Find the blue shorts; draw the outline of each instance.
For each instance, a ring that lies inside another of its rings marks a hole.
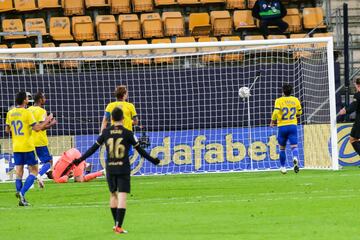
[[[28,165],[33,166],[31,165],[36,165],[38,164],[38,160],[37,162],[34,151],[30,152],[14,152],[14,157],[15,165]]]
[[[295,145],[298,144],[297,127],[297,125],[288,125],[286,126],[282,126],[278,128],[278,134],[277,139],[280,146],[286,146],[288,139],[291,145]]]
[[[42,164],[44,164],[52,160],[52,155],[50,155],[49,151],[47,146],[42,146],[44,147],[38,147],[34,148],[36,149],[36,154]]]

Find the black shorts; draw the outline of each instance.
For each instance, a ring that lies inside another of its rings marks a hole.
[[[111,193],[118,192],[123,192],[130,193],[130,175],[128,174],[114,175],[116,174],[107,174],[107,179],[109,190]]]
[[[360,139],[360,123],[356,123],[356,121],[353,125],[350,135],[352,137],[356,139]]]

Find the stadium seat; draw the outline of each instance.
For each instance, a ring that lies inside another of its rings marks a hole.
[[[74,38],[77,41],[91,41],[95,40],[94,27],[92,20],[90,16],[76,16],[72,17],[72,30]]]
[[[173,57],[158,57],[153,59],[156,64],[173,64],[175,60],[175,58]],[[170,48],[168,49],[155,49],[154,48],[153,53],[158,55],[167,54],[172,54],[174,51],[174,49]],[[151,43],[152,44],[158,44],[167,43],[167,44],[171,43],[171,40],[168,38],[164,38],[166,39],[153,39]]]
[[[103,56],[103,51],[90,51],[88,52],[82,52],[82,56],[86,58],[99,58]],[[93,42],[84,42],[83,41],[82,46],[102,46],[100,41],[97,41]],[[87,60],[90,61],[94,61],[92,60]]]
[[[248,4],[247,7],[248,5],[248,9],[252,9],[254,6],[257,0],[247,0]]]
[[[255,21],[253,17],[252,18],[252,14],[251,10],[236,10],[238,11],[234,11],[233,18],[234,23],[234,27],[236,30],[243,29],[251,29],[256,28]]]
[[[246,37],[245,35],[245,40],[264,40],[264,37],[261,35],[247,35]]]
[[[242,61],[244,57],[245,56],[241,53],[237,52],[233,51],[235,52],[229,53],[224,54],[224,61]],[[238,36],[226,36],[221,38],[221,41],[241,41],[240,37]],[[239,49],[239,47],[223,47],[223,50],[228,50]]]
[[[328,32],[329,33],[317,33],[313,34],[313,37],[329,37],[333,36],[332,33]],[[327,45],[327,43],[316,43],[315,42],[314,47],[319,48],[325,48]]]
[[[160,17],[159,13],[147,13],[145,14],[141,14],[141,22],[142,26],[143,38],[159,38],[163,37],[163,30],[162,21]]]
[[[232,20],[229,11],[211,11],[210,15],[211,19],[211,20],[213,35],[216,36],[231,35],[232,33]]]
[[[118,27],[114,16],[112,15],[97,15],[96,19],[97,39],[100,41],[113,40],[118,40],[119,36],[118,31]]]
[[[288,23],[289,27],[288,26],[288,31],[295,33],[300,32],[302,31],[302,27],[301,18],[299,11],[297,8],[291,8],[287,9],[287,14],[283,19],[284,21]]]
[[[85,4],[86,8],[101,7],[106,7],[110,6],[110,1],[112,0],[85,0]]]
[[[43,18],[27,18],[25,21],[25,31],[37,31],[41,32],[42,35],[48,35],[45,22]]]
[[[229,9],[246,9],[246,1],[244,0],[226,0],[226,8]]]
[[[177,37],[175,42],[177,43],[181,43],[196,42],[194,37]],[[196,53],[197,51],[198,50],[194,47],[195,48],[177,48],[176,51],[178,53]]]
[[[205,63],[214,62],[220,62],[221,58],[219,54],[207,54],[209,55],[205,55],[201,56],[201,61]],[[199,37],[198,42],[216,42],[218,41],[216,37],[209,37],[201,36],[203,37]],[[202,52],[215,52],[220,51],[220,48],[218,47],[206,47],[198,49]]]
[[[303,11],[303,25],[305,29],[322,28],[326,28],[326,26],[324,23],[324,17],[323,10],[321,7],[318,7],[314,8],[304,8]]]
[[[105,51],[105,55],[108,56],[112,56],[116,57],[117,55],[117,57],[121,56],[123,57],[127,55],[127,51],[125,50],[116,50],[114,51]],[[107,40],[106,45],[126,45],[125,41],[108,41]]]
[[[286,39],[288,38],[284,35],[268,35],[267,39]],[[286,49],[289,47],[287,46],[280,46],[278,47],[274,47],[270,49]]]
[[[59,0],[38,0],[38,5],[39,9],[52,8],[61,8],[61,5],[59,4]]]
[[[184,19],[181,13],[182,12],[163,12],[162,19],[164,26],[164,35],[167,36],[184,36],[185,34],[185,26]]]
[[[131,59],[131,64],[136,65],[147,65],[151,64],[151,59],[149,58],[134,58],[136,59]],[[134,56],[138,56],[149,55],[151,54],[151,50],[131,50],[129,51],[130,55]],[[148,44],[146,40],[130,40],[127,45],[144,44]]]
[[[14,2],[15,10],[20,12],[25,11],[31,11],[39,9],[37,8],[35,0],[14,0]]]
[[[293,53],[293,57],[296,59],[303,57],[309,57],[311,56],[311,52],[306,50],[306,49],[310,49],[314,46],[312,44],[308,43],[306,44],[296,44],[292,45],[292,49],[296,49],[295,50]],[[301,38],[306,38],[310,37],[306,34],[292,34],[291,33],[290,38],[294,39]]]
[[[204,35],[202,36],[207,36],[209,35],[211,31],[210,18],[208,13],[191,13],[189,17],[189,30],[192,36],[199,36]]]
[[[70,21],[69,17],[51,17],[50,20],[50,34],[53,39],[54,40],[58,41],[62,41],[73,40],[73,36],[71,34]]]
[[[80,66],[80,65],[79,61],[75,60],[62,60],[61,63],[61,67],[66,68],[79,68]],[[81,52],[64,52],[60,53],[60,59],[65,59],[70,58],[68,59],[75,58],[81,58]],[[76,47],[80,45],[77,43],[62,43],[58,46],[61,47]]]
[[[187,5],[200,4],[200,1],[198,0],[177,0],[178,4],[181,5]]]
[[[153,1],[151,0],[132,0],[133,11],[136,12],[152,12],[154,8],[153,5]]]
[[[83,15],[85,14],[84,1],[82,0],[63,0],[62,3],[64,10],[64,14],[65,16],[78,15]]]
[[[176,5],[177,3],[177,1],[175,0],[154,0],[155,6],[161,6]]]
[[[225,3],[225,0],[200,0],[200,3],[204,4],[219,3]]]
[[[131,13],[131,5],[130,0],[111,0],[111,14],[127,13]]]
[[[15,68],[19,70],[30,69],[35,69],[35,65],[34,61],[30,61],[25,58],[35,58],[35,54],[29,53],[25,54],[14,54],[14,57],[18,58],[22,58],[15,61]],[[31,45],[29,44],[16,44],[12,45],[12,48],[31,48]]]
[[[59,63],[57,59],[58,57],[58,53],[39,53],[38,56],[39,58],[48,59],[50,59],[42,62],[42,63],[46,65],[54,65]],[[36,48],[37,48],[56,47],[54,43],[43,43],[41,47],[38,45],[40,44],[36,44]]]
[[[4,71],[11,70],[12,68],[11,63],[7,62],[6,61],[6,57],[10,56],[7,54],[0,54],[0,71]],[[0,46],[0,50],[2,48],[8,48],[7,45],[3,44],[1,44]]]
[[[23,24],[21,19],[4,19],[2,22],[2,28],[3,32],[9,32],[7,33],[14,32],[23,32],[24,30]],[[26,38],[26,36],[22,35],[14,35],[12,36],[6,36],[2,37],[6,40],[11,39],[19,39]]]
[[[141,37],[141,27],[140,22],[137,15],[135,14],[129,14],[125,15],[119,15],[119,17],[118,22],[120,31],[121,39],[140,39]]]
[[[0,12],[5,12],[14,10],[13,3],[13,1],[11,0],[2,0],[4,1],[0,1]],[[1,46],[3,46],[2,44]]]

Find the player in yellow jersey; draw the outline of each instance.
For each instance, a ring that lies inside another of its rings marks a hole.
[[[32,133],[31,136],[35,146],[35,151],[38,158],[43,165],[39,171],[39,173],[37,177],[40,187],[43,188],[44,184],[42,180],[42,176],[51,168],[52,164],[52,157],[48,149],[48,140],[46,130],[45,128],[44,130]],[[43,92],[38,92],[34,97],[34,105],[29,107],[28,109],[33,115],[37,123],[42,123],[46,119],[47,115],[47,111],[43,107],[46,102],[46,98]],[[57,122],[54,120],[53,125]]]
[[[29,205],[25,198],[25,194],[32,185],[38,173],[37,161],[34,154],[35,147],[31,137],[32,130],[35,131],[41,131],[55,123],[52,114],[46,117],[42,123],[38,124],[30,111],[26,108],[29,99],[26,92],[21,91],[16,96],[16,106],[7,113],[5,131],[9,134],[11,131],[16,174],[16,189],[17,193],[16,196],[20,199],[19,204],[21,206],[27,206]],[[24,165],[28,165],[30,173],[23,185],[22,181]]]
[[[276,123],[278,127],[278,134],[277,139],[280,146],[280,158],[281,172],[285,174],[286,172],[285,164],[286,160],[286,150],[285,152],[287,141],[289,140],[292,150],[294,169],[295,173],[299,173],[299,161],[297,143],[298,145],[297,124],[297,117],[302,114],[302,110],[300,102],[296,97],[291,96],[293,89],[292,85],[286,84],[282,87],[284,96],[283,96],[275,100],[275,105],[270,126],[274,127]]]

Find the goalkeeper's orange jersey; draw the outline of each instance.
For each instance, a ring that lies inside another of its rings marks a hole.
[[[277,121],[277,126],[297,125],[297,116],[301,115],[302,114],[302,110],[300,102],[297,97],[289,96],[284,96],[277,99],[276,98],[274,110],[272,116],[272,120]]]
[[[53,178],[55,182],[58,182],[64,172],[75,159],[80,158],[81,154],[77,149],[73,148],[63,153],[56,163],[53,170]],[[76,166],[74,165],[68,169],[65,174],[67,174],[73,170],[74,170]]]

